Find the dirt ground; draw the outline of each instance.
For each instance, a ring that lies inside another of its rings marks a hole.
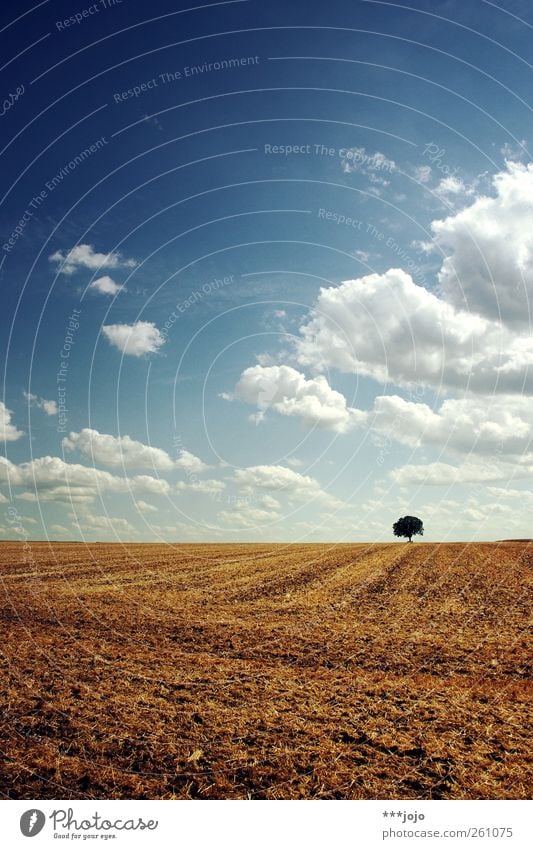
[[[532,543],[441,544],[403,542],[387,545],[145,545],[0,543],[2,644],[0,792],[3,798],[389,799],[529,798],[533,783],[527,771],[531,687],[527,669]]]

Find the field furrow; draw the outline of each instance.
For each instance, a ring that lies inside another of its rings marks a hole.
[[[207,545],[89,545],[32,543],[29,550],[11,542],[0,545],[2,645],[0,793],[9,798],[526,798],[531,792],[527,763],[530,696],[531,547],[525,542],[499,544]]]

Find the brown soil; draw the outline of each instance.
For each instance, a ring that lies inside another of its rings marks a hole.
[[[0,789],[3,798],[105,798],[408,799],[527,798],[533,786],[527,771],[528,731],[527,624],[533,547],[525,543],[433,544],[391,545],[150,545],[0,544],[0,574],[3,584],[0,707],[2,711]]]

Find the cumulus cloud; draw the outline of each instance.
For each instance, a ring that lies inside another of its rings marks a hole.
[[[205,463],[199,458],[187,450],[183,449],[179,452],[178,458],[175,462],[175,467],[183,470],[189,475],[199,474],[211,468],[212,467]]]
[[[87,504],[93,502],[96,494],[96,490],[83,486],[72,486],[68,485],[50,486],[43,488],[39,488],[38,493],[30,491],[23,491],[15,497],[20,500],[32,503],[50,502],[65,503]]]
[[[484,483],[494,481],[503,481],[518,477],[527,477],[533,474],[533,464],[518,467],[513,464],[468,462],[460,466],[456,466],[442,462],[434,462],[424,465],[407,464],[390,472],[390,478],[399,485],[415,484],[420,485],[449,486],[453,484],[474,483]]]
[[[35,406],[43,410],[49,416],[57,415],[58,409],[57,402],[54,400],[49,400],[41,398],[36,395],[24,391],[24,396],[30,405]]]
[[[475,184],[468,185],[459,177],[452,175],[440,180],[434,191],[438,195],[448,201],[458,198],[464,198],[471,197],[475,192]]]
[[[530,335],[517,336],[498,322],[456,308],[415,282],[402,269],[390,269],[384,274],[373,274],[347,281],[336,287],[322,288],[310,318],[300,329],[302,337],[295,343],[300,364],[322,370],[329,368],[365,375],[383,383],[390,381],[401,387],[418,383],[437,388],[455,389],[467,387],[476,392],[521,392],[533,389],[533,379],[527,368],[533,364],[533,340]]]
[[[127,537],[136,536],[138,532],[127,519],[108,515],[96,515],[86,512],[73,518],[73,524],[81,531],[86,531],[100,533],[108,536],[121,538],[122,535],[127,535]]]
[[[213,479],[207,479],[200,481],[194,481],[190,483],[186,483],[181,481],[176,484],[176,489],[179,491],[187,490],[212,495],[218,494],[226,488],[226,484],[224,481]]]
[[[177,469],[185,471],[189,475],[202,473],[212,467],[204,463],[201,459],[185,449],[180,450],[177,460],[172,459],[166,451],[157,447],[145,444],[126,435],[116,437],[112,435],[101,433],[97,430],[89,428],[84,428],[79,432],[71,432],[62,441],[63,448],[68,451],[78,451],[85,457],[96,463],[114,468],[138,469],[145,468],[163,472]]]
[[[470,205],[458,213],[440,221],[434,221],[431,226],[437,247],[446,254],[439,276],[440,287],[444,298],[458,310],[470,310],[490,319],[500,319],[509,323],[530,326],[533,297],[533,164],[526,165],[516,162],[507,162],[507,168],[493,177],[494,196],[480,196]]]
[[[79,433],[73,432],[63,439],[62,444],[65,449],[69,451],[77,450],[86,457],[97,463],[112,467],[137,468],[149,468],[161,471],[167,471],[174,468],[175,463],[166,451],[143,443],[133,439],[127,435],[117,437],[89,428],[83,428]]]
[[[43,409],[46,414],[50,416],[57,415],[58,410],[57,401],[53,400],[40,399],[39,405]]]
[[[138,321],[131,325],[118,323],[110,325],[103,325],[102,330],[105,336],[111,344],[124,354],[139,357],[148,353],[155,353],[165,342],[165,338],[153,322],[143,321]]]
[[[142,500],[135,500],[135,506],[141,513],[153,512],[158,513],[158,508],[151,504]]]
[[[504,156],[506,160],[517,161],[527,155],[527,151],[528,143],[526,139],[521,139],[517,145],[513,145],[508,142],[505,142],[500,149],[500,153]]]
[[[237,506],[232,510],[222,510],[218,515],[217,519],[230,530],[235,529],[252,529],[263,526],[270,526],[272,522],[279,520],[281,516],[275,511],[255,507],[246,503]]]
[[[431,166],[427,165],[421,165],[413,168],[413,175],[416,181],[422,183],[426,183],[430,181],[432,176],[432,171]]]
[[[376,397],[372,411],[368,414],[367,421],[370,427],[409,446],[430,445],[465,454],[471,453],[512,457],[522,460],[533,460],[533,399],[526,396],[498,396],[494,398],[474,397],[445,400],[438,409],[433,409],[429,405],[405,400],[396,395]]]
[[[11,412],[1,400],[0,402],[0,441],[15,441],[24,435],[24,432],[17,429],[15,425],[11,423],[12,411]]]
[[[109,276],[105,275],[91,282],[89,288],[98,292],[101,294],[106,295],[114,296],[122,289],[126,290],[122,285],[117,283]]]
[[[234,474],[234,481],[243,493],[251,495],[262,490],[285,494],[291,501],[304,501],[318,499],[322,503],[332,506],[339,506],[340,502],[322,490],[319,483],[312,477],[303,475],[293,470],[280,465],[257,465],[238,470]]]
[[[106,471],[80,465],[67,463],[59,457],[46,456],[16,465],[4,457],[0,457],[0,482],[8,483],[13,487],[29,487],[31,491],[24,491],[19,497],[23,500],[30,501],[43,500],[65,502],[92,502],[100,493],[169,494],[170,486],[167,481],[146,475],[138,475],[131,477],[116,476]]]
[[[280,465],[259,465],[237,470],[234,475],[234,479],[244,491],[252,492],[255,488],[282,491],[316,491],[320,489],[319,485],[313,478],[306,476]]]
[[[256,502],[260,507],[271,510],[276,511],[280,510],[281,506],[280,502],[269,494],[266,494],[259,497]]]
[[[108,254],[96,252],[93,246],[89,244],[82,244],[76,246],[68,251],[59,250],[49,256],[49,261],[55,263],[59,264],[59,273],[67,275],[71,275],[79,269],[82,268],[93,270],[122,268],[136,268],[137,262],[133,259],[124,258],[118,251],[112,251]]]
[[[325,377],[321,375],[309,380],[300,372],[290,366],[266,366],[257,365],[244,370],[236,386],[232,397],[258,407],[261,414],[270,409],[283,415],[301,418],[309,426],[316,426],[341,433],[351,430],[364,416],[358,410],[348,407],[344,396],[331,388]]]
[[[341,159],[341,164],[342,170],[346,173],[356,172],[358,171],[367,174],[371,174],[376,171],[380,171],[391,174],[396,168],[396,162],[389,158],[384,154],[378,151],[371,153],[367,152],[364,147],[354,147],[349,149],[344,150]]]
[[[58,534],[62,536],[71,536],[71,533],[68,528],[60,524],[53,524],[48,527],[48,531],[54,534]]]
[[[237,385],[234,397],[256,404],[262,409],[272,409],[285,415],[299,415],[309,424],[317,424],[339,432],[347,432],[354,424],[363,425],[400,443],[414,447],[422,445],[434,446],[461,454],[497,454],[524,460],[532,453],[533,417],[533,399],[519,395],[486,397],[482,396],[471,396],[460,399],[447,399],[438,406],[432,407],[425,403],[405,399],[397,395],[378,395],[369,411],[347,408],[344,397],[331,389],[324,378],[307,381],[298,371],[286,366],[265,368],[258,366],[246,370]],[[314,394],[318,382],[320,389],[319,399]],[[310,411],[306,403],[310,397],[313,404]]]

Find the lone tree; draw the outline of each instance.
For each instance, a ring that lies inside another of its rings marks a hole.
[[[423,535],[424,530],[423,523],[419,518],[412,516],[406,516],[401,518],[393,524],[393,531],[395,536],[408,538],[409,542],[412,543],[412,536],[417,535]]]

